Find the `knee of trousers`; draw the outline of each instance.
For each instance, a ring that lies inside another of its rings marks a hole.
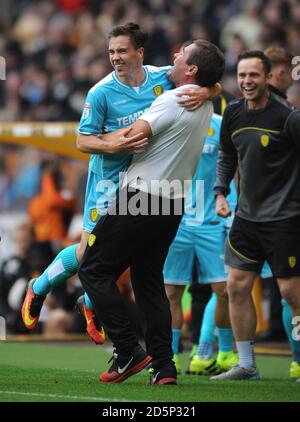
[[[84,261],[80,264],[78,271],[78,275],[83,285],[92,283],[93,284],[97,283],[102,279],[102,275],[100,271],[98,269],[96,265],[95,266],[87,264],[87,263],[88,262]]]
[[[118,278],[113,272],[108,270],[106,271],[98,265],[99,266],[86,265],[84,261],[80,267],[78,271],[78,275],[81,281],[84,288],[88,291],[91,289],[94,291],[97,291],[98,295],[105,294],[113,291],[117,289],[116,284]]]

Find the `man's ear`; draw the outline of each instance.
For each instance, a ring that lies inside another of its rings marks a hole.
[[[286,69],[284,68],[280,68],[278,73],[279,75],[279,77],[283,77],[288,73]]]
[[[198,70],[198,66],[194,64],[192,64],[188,66],[187,73],[188,76],[193,77],[197,74]]]
[[[144,48],[142,47],[141,46],[138,50],[138,52],[141,58],[144,58]]]
[[[273,75],[273,73],[271,72],[267,74],[266,77],[268,83],[269,83]]]

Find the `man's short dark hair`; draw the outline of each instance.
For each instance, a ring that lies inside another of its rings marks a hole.
[[[198,67],[198,71],[196,77],[197,84],[201,86],[212,86],[222,78],[224,72],[225,66],[225,61],[224,56],[221,50],[215,45],[208,41],[199,39],[192,42],[198,47],[192,51],[187,61],[188,65],[194,64]]]
[[[115,27],[109,34],[108,38],[109,40],[113,37],[124,36],[128,36],[134,45],[136,49],[143,47],[144,48],[149,35],[145,32],[141,32],[139,25],[131,22],[130,22],[124,25]]]
[[[271,63],[269,59],[263,52],[264,51],[256,50],[247,50],[240,54],[238,58],[237,65],[238,65],[241,60],[248,59],[256,58],[260,59],[263,65],[264,71],[266,75],[270,73],[271,69]]]

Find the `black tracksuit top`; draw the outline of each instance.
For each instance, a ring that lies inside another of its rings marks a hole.
[[[281,220],[300,214],[300,111],[295,109],[282,97],[272,92],[265,109],[249,110],[245,99],[233,101],[226,107],[222,124],[220,140],[216,182],[214,187],[215,191],[222,191],[225,195],[230,191],[229,184],[233,177],[237,168],[239,173],[239,198],[236,214],[240,217],[250,221],[263,222]]]

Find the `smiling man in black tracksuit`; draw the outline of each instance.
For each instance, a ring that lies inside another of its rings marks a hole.
[[[222,125],[220,147],[215,190],[217,198],[216,207],[217,214],[226,217],[231,211],[225,197],[229,191],[229,184],[238,168],[240,179],[240,192],[237,212],[228,239],[225,261],[230,267],[228,286],[231,319],[239,354],[239,365],[212,379],[259,379],[259,374],[256,368],[253,347],[256,325],[256,316],[251,294],[254,278],[259,274],[264,261],[268,262],[277,281],[282,295],[291,307],[294,316],[300,315],[300,142],[300,111],[294,109],[282,98],[271,92],[268,87],[270,76],[270,61],[261,51],[247,51],[240,56],[238,62],[238,83],[244,99],[233,102],[226,108]]]

